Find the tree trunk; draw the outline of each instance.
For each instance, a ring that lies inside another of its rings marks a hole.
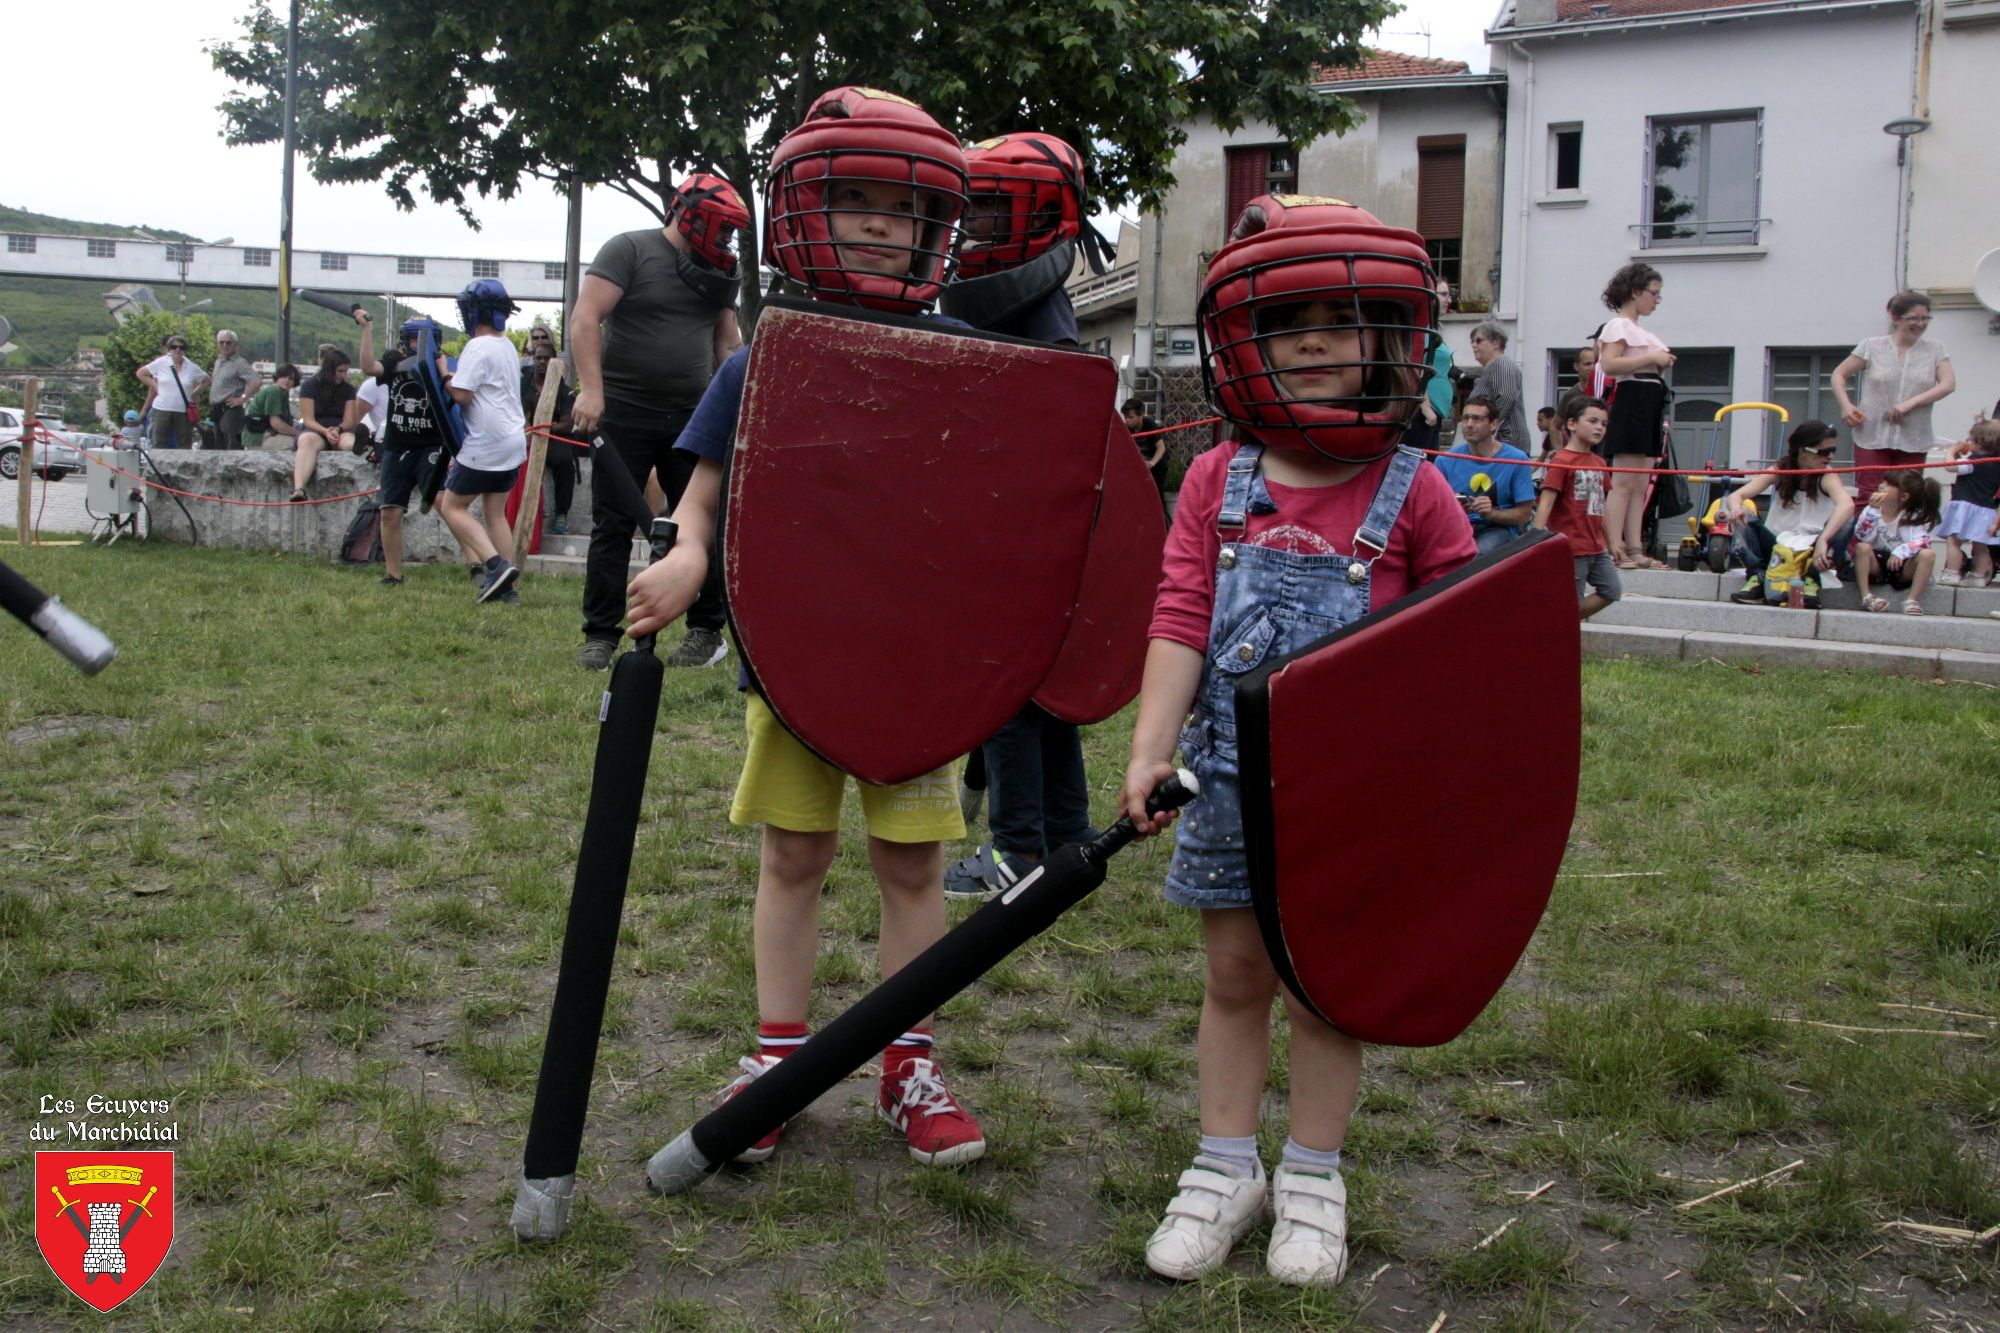
[[[758,224],[763,208],[752,169],[746,129],[739,128],[722,164],[730,180],[751,210],[753,224],[739,239],[739,260],[742,277],[739,320],[746,341],[754,331],[762,307],[762,229]]]

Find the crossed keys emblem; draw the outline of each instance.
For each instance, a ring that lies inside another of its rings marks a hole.
[[[125,1238],[142,1217],[151,1215],[149,1205],[157,1192],[157,1186],[148,1189],[144,1198],[127,1200],[133,1211],[120,1220],[124,1205],[113,1203],[92,1203],[87,1205],[88,1223],[79,1215],[78,1204],[65,1198],[60,1187],[53,1184],[49,1187],[61,1206],[58,1215],[67,1217],[85,1239],[86,1251],[83,1260],[84,1282],[91,1285],[100,1274],[107,1275],[117,1284],[123,1284],[127,1264],[123,1246]]]

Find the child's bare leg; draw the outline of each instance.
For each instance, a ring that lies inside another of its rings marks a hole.
[[[1992,547],[1982,542],[1967,543],[1971,549],[1971,563],[1974,574],[1981,577],[1988,577],[1992,574],[1994,566]]]
[[[325,442],[321,436],[313,432],[301,430],[297,436],[293,472],[294,490],[302,490],[312,475],[316,465],[316,458]]]
[[[761,844],[758,888],[753,913],[753,944],[760,1020],[769,1023],[805,1023],[817,948],[820,892],[837,850],[838,831],[800,832],[765,824]]]
[[[497,552],[481,524],[470,512],[471,497],[450,491],[442,491],[438,498],[437,508],[449,529],[470,561],[481,566]]]
[[[1960,572],[1966,552],[1958,537],[1948,537],[1945,564],[1945,572],[1955,574]]]
[[[1279,986],[1253,913],[1245,909],[1221,909],[1202,912],[1206,958],[1206,978],[1198,1041],[1200,1121],[1204,1135],[1241,1138],[1255,1135],[1262,1093],[1268,1076],[1271,1006]]]
[[[1932,549],[1926,548],[1912,557],[1910,563],[1914,570],[1912,584],[1908,594],[1909,600],[1920,601],[1931,579],[1936,559],[1936,552]]]
[[[1324,1152],[1340,1149],[1357,1100],[1363,1048],[1361,1043],[1333,1028],[1303,1007],[1288,991],[1283,995],[1291,1022],[1290,1060],[1291,1076],[1291,1138],[1301,1146]]]
[[[512,531],[505,512],[505,495],[500,493],[487,493],[481,501],[485,531],[496,553],[511,562],[513,558],[514,544]]]
[[[1586,621],[1599,612],[1613,604],[1613,600],[1596,593],[1592,592],[1583,599],[1580,610],[1580,619]]]
[[[1871,581],[1875,572],[1875,553],[1872,546],[1865,542],[1856,544],[1853,554],[1860,594],[1864,604],[1871,595]]]
[[[941,842],[900,843],[888,841],[871,835],[868,839],[869,858],[881,891],[882,905],[878,952],[881,975],[886,979],[943,936],[948,922],[943,891],[943,850]]]
[[[403,542],[403,509],[399,507],[385,507],[380,510],[380,534],[382,543],[386,577],[400,578],[402,570]]]

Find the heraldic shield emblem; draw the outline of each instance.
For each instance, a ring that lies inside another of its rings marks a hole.
[[[989,738],[1030,700],[1056,661],[1078,600],[1104,466],[1116,368],[1103,357],[923,321],[775,299],[765,305],[754,337],[728,478],[721,542],[730,615],[745,661],[776,716],[807,747],[849,775],[878,785],[909,781],[948,763]]]
[[[155,1274],[170,1249],[174,1232],[174,1154],[170,1151],[44,1151],[35,1153],[35,1234],[42,1255],[58,1279],[81,1300],[100,1311],[110,1311],[131,1297]]]
[[[1566,538],[1543,534],[1512,543],[1295,653],[1253,670],[1236,686],[1244,830],[1254,909],[1275,969],[1297,997],[1332,1025],[1369,1044],[1427,1046],[1452,1041],[1481,1013],[1516,965],[1543,915],[1566,847],[1578,793],[1581,731],[1580,636],[1572,559]],[[1507,732],[1504,764],[1469,740],[1465,719],[1482,714],[1533,719]]]

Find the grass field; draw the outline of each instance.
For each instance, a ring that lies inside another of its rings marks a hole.
[[[459,569],[419,568],[405,588],[303,559],[154,547],[17,551],[0,553],[115,634],[120,661],[88,681],[11,624],[0,632],[0,1327],[59,1328],[104,1322],[55,1284],[35,1248],[31,1128],[41,1096],[169,1097],[180,1129],[178,1235],[167,1267],[115,1317],[116,1326],[204,1329],[1399,1329],[1706,1329],[1990,1329],[2000,1326],[1996,1248],[1884,1224],[1984,1230],[2000,1221],[2000,711],[1990,690],[1883,678],[1630,663],[1587,667],[1582,802],[1552,908],[1518,975],[1466,1037],[1438,1050],[1374,1051],[1346,1166],[1357,1255],[1343,1288],[1304,1294],[1263,1278],[1261,1230],[1222,1275],[1178,1289],[1147,1276],[1142,1246],[1191,1148],[1198,924],[1157,897],[1167,848],[1151,843],[1120,856],[1106,888],[951,1004],[939,1022],[942,1059],[994,1145],[986,1161],[958,1173],[915,1167],[867,1111],[871,1083],[857,1076],[794,1125],[774,1162],[664,1201],[643,1190],[643,1160],[702,1111],[745,1049],[754,1014],[748,934],[756,839],[723,819],[739,760],[741,705],[726,669],[668,678],[572,1235],[547,1249],[517,1245],[506,1225],[586,792],[601,678],[573,668],[580,585],[529,579],[522,608],[476,607]],[[820,1021],[866,991],[873,968],[873,885],[855,839],[826,887]],[[1534,717],[1534,700],[1484,701],[1431,681],[1406,706],[1451,709],[1493,754]],[[1450,833],[1454,793],[1443,789],[1341,804],[1366,819],[1392,810],[1414,839]],[[1100,817],[1122,768],[1129,715],[1092,731],[1087,752]],[[1676,1206],[1802,1159],[1792,1172],[1689,1209]],[[1287,1108],[1280,1092],[1266,1101],[1267,1158],[1282,1141]]]

